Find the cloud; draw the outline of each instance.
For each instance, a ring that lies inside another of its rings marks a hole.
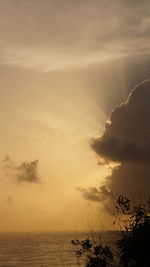
[[[146,80],[134,88],[129,95],[126,101],[112,111],[110,115],[109,120],[106,124],[105,129],[102,136],[93,140],[92,147],[101,159],[107,163],[116,162],[119,164],[112,169],[111,175],[107,177],[104,185],[98,190],[94,188],[88,190],[82,189],[83,196],[87,199],[98,201],[102,201],[105,199],[109,200],[114,199],[120,194],[126,195],[130,198],[138,199],[143,197],[148,198],[150,194],[150,170],[149,166],[150,158],[150,120],[149,116],[150,112],[150,107],[149,103],[150,95],[150,80]]]
[[[132,90],[125,103],[123,103],[113,111],[110,116],[109,122],[107,122],[103,136],[97,139],[93,140],[92,146],[96,153],[102,157],[107,160],[121,162],[142,162],[147,163],[150,159],[150,119],[149,121],[150,107],[149,103],[150,95],[150,81],[146,80],[137,86]]]
[[[83,197],[87,200],[90,200],[96,202],[100,202],[104,200],[105,200],[106,196],[110,196],[110,192],[107,190],[106,186],[101,186],[101,187],[97,189],[96,187],[90,187],[89,189],[83,188],[78,187],[77,190],[78,190],[82,193]]]
[[[2,64],[13,66],[18,66],[38,70],[43,72],[47,71],[77,69],[83,68],[95,63],[104,63],[109,57],[110,60],[128,56],[141,55],[150,55],[149,44],[149,39],[150,31],[149,27],[150,17],[150,3],[146,0],[133,2],[132,4],[130,0],[122,1],[100,0],[67,1],[69,0],[61,1],[48,0],[42,1],[31,1],[27,0],[23,3],[20,3],[16,0],[13,3],[7,0],[0,3],[0,23],[1,37],[0,60]]]
[[[9,156],[6,156],[4,160],[3,161],[3,166],[5,173],[7,177],[10,177],[14,179],[19,183],[23,182],[34,183],[39,183],[38,167],[38,160],[27,162],[23,162],[19,165],[17,165],[11,160]]]
[[[18,66],[24,68],[34,69],[43,72],[57,71],[76,70],[84,68],[92,64],[98,63],[102,63],[107,62],[114,59],[117,59],[126,55],[124,52],[119,52],[117,48],[114,47],[113,51],[109,48],[94,52],[87,52],[86,55],[80,52],[76,53],[75,51],[68,53],[62,52],[58,52],[49,48],[45,47],[40,47],[34,46],[36,47],[30,47],[22,48],[22,47],[3,49],[0,52],[0,61],[2,65]]]

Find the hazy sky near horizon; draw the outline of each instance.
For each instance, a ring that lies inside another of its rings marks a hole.
[[[149,76],[150,41],[150,1],[100,0],[9,0],[0,0],[0,105],[1,109],[0,116],[0,158],[1,162],[0,185],[0,231],[15,230],[82,230],[88,228],[87,217],[90,212],[94,213],[98,206],[85,201],[77,187],[91,187],[103,182],[104,178],[110,171],[104,166],[98,166],[96,155],[90,146],[91,138],[102,134],[105,123],[111,110],[122,102],[126,97],[131,87]]]

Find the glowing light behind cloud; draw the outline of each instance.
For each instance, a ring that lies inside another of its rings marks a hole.
[[[150,8],[149,1],[137,1],[136,6],[134,1],[86,0],[81,1],[67,0],[62,1],[56,0],[28,0],[24,1],[12,0],[0,1],[0,29],[1,33],[0,58],[0,104],[1,108],[0,119],[1,134],[0,143],[1,148],[0,155],[1,160],[8,153],[17,165],[24,161],[30,162],[39,158],[39,172],[42,184],[23,184],[19,185],[8,179],[1,172],[0,189],[0,203],[5,207],[0,211],[1,216],[12,223],[12,228],[9,223],[6,228],[4,222],[0,224],[3,230],[14,229],[33,230],[32,224],[36,229],[53,230],[59,227],[60,216],[64,213],[66,218],[61,225],[62,229],[73,229],[71,218],[79,217],[79,208],[87,213],[88,208],[76,187],[92,186],[102,181],[108,170],[98,166],[94,152],[90,148],[89,141],[91,137],[101,134],[107,117],[113,108],[124,101],[129,89],[147,75],[149,70],[149,13]],[[2,204],[7,200],[7,205]]]

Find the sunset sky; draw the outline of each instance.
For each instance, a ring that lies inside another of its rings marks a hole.
[[[79,231],[88,229],[88,216],[92,225],[96,212],[101,208],[102,204],[84,198],[87,189],[103,185],[106,176],[110,175],[110,167],[114,155],[109,158],[98,149],[92,149],[91,140],[103,134],[105,123],[108,119],[111,112],[124,101],[133,87],[149,77],[150,57],[150,1],[109,0],[0,0],[0,108],[0,158],[1,162],[0,185],[0,231],[45,231],[68,230]],[[98,164],[100,154],[110,160],[109,164]],[[102,222],[106,224],[107,214]],[[115,137],[115,131],[111,130]]]

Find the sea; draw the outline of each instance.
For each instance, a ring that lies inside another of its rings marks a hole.
[[[100,242],[107,245],[112,245],[116,239],[116,233],[114,232],[85,233],[63,233],[37,232],[32,233],[0,233],[0,267],[75,267],[79,266],[79,262],[77,261],[76,252],[77,248],[72,245],[71,240],[77,240],[75,239],[83,240],[88,238],[91,240],[96,240],[97,243]],[[80,262],[80,266],[85,266],[86,259],[82,258]]]

